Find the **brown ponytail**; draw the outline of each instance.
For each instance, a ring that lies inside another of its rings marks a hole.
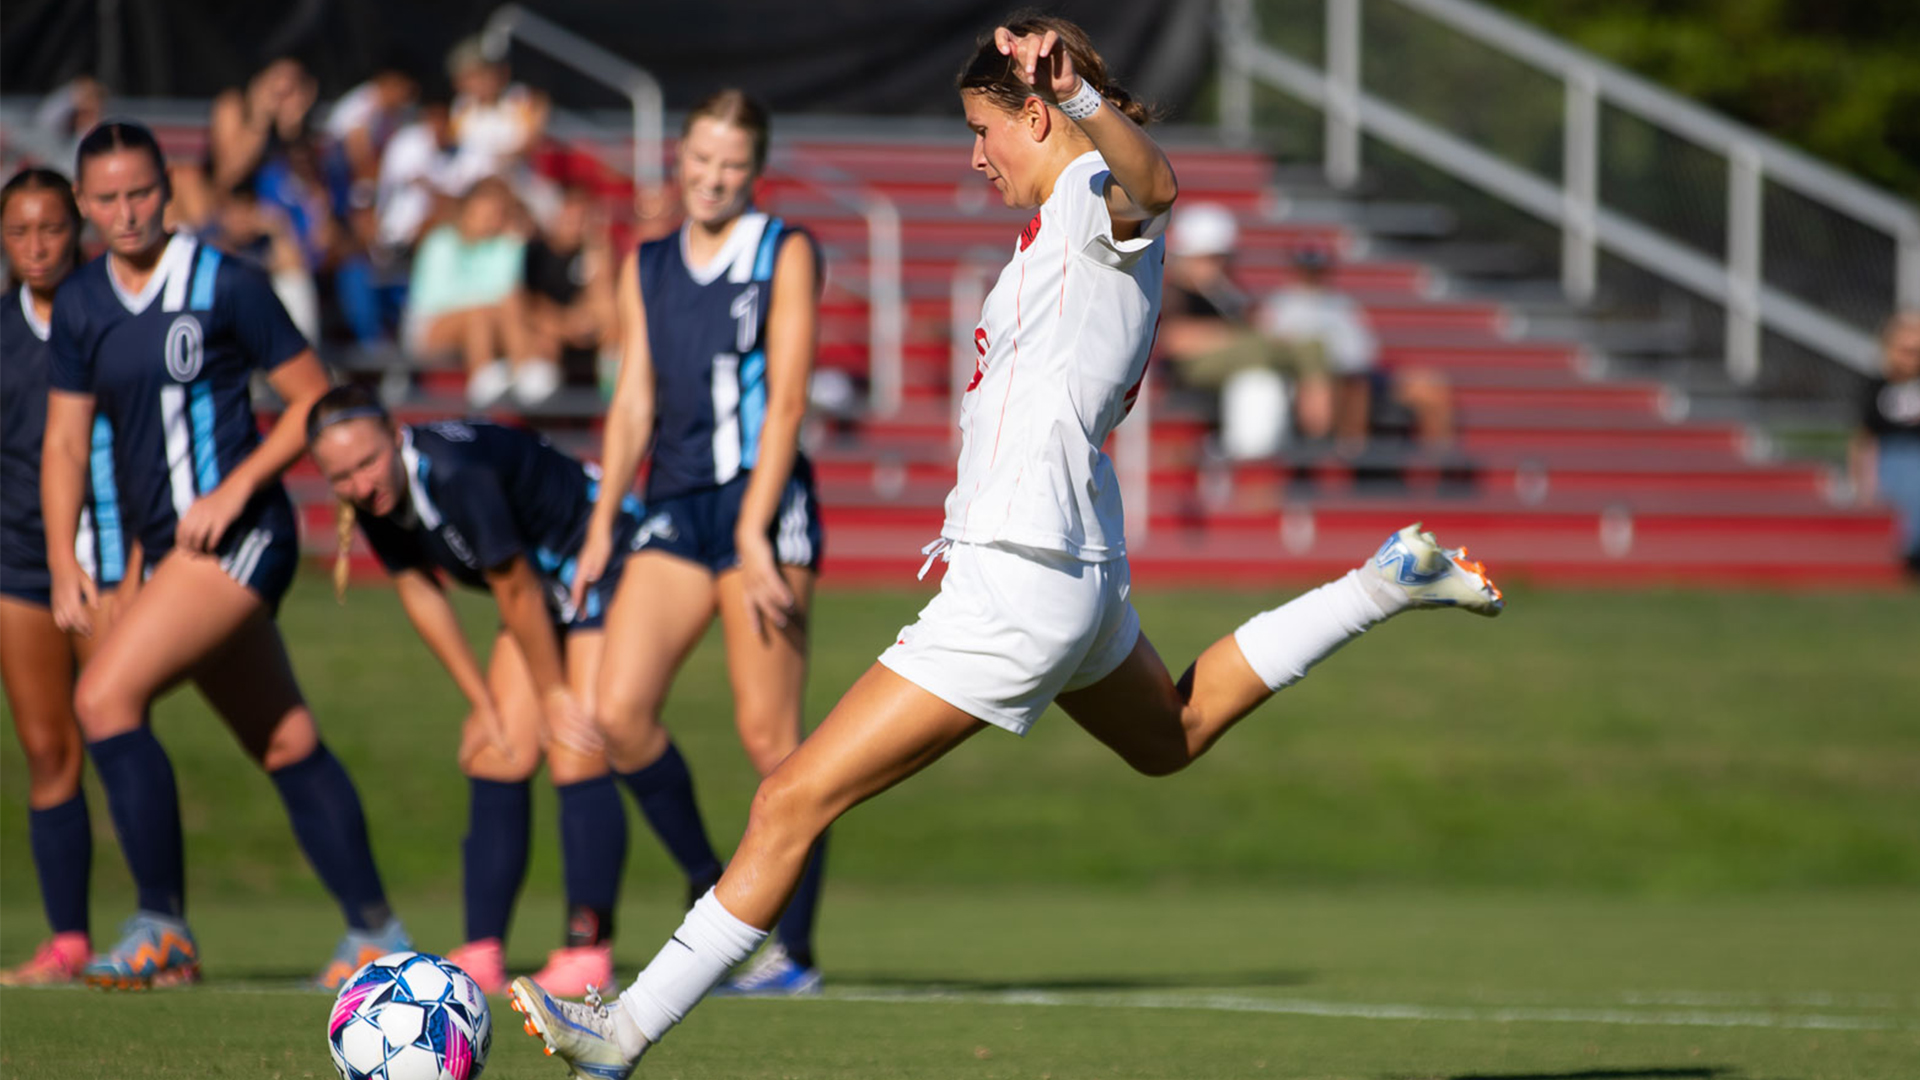
[[[1002,24],[1016,36],[1041,35],[1053,30],[1072,60],[1074,71],[1107,100],[1109,104],[1140,126],[1145,126],[1160,118],[1160,110],[1134,98],[1110,73],[1085,31],[1072,21],[1026,8],[1008,17]],[[1016,70],[1014,58],[1000,53],[991,31],[978,38],[975,53],[956,77],[956,88],[962,91],[979,91],[1007,112],[1018,112],[1028,97],[1038,95]]]

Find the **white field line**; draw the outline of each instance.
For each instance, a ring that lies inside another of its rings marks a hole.
[[[990,991],[845,986],[827,988],[820,997],[778,999],[793,1002],[839,1002],[920,1005],[970,1004],[991,1006],[1204,1011],[1352,1019],[1484,1023],[1575,1023],[1622,1026],[1669,1026],[1864,1031],[1920,1031],[1920,1021],[1901,1018],[1763,1011],[1703,1010],[1636,1011],[1616,1008],[1472,1007],[1411,1004],[1320,1001],[1295,998],[1263,998],[1199,991],[1188,993],[1136,993],[1067,992],[1014,988]],[[326,997],[297,983],[222,981],[192,988],[154,993],[296,996],[312,998],[318,1010]],[[8,992],[84,991],[105,1001],[117,996],[70,985],[21,989]]]
[[[1763,1011],[1693,1010],[1639,1011],[1611,1008],[1476,1007],[1321,1001],[1292,998],[1264,998],[1201,992],[1186,994],[1063,993],[1054,991],[1015,989],[993,991],[828,987],[823,1000],[887,1003],[950,1004],[1117,1009],[1177,1009],[1361,1019],[1501,1023],[1578,1023],[1631,1026],[1680,1026],[1830,1030],[1920,1030],[1920,1022],[1893,1018]]]

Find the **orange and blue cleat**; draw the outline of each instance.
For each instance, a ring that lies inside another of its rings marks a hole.
[[[123,924],[121,939],[111,951],[94,959],[85,969],[83,978],[88,985],[102,989],[139,990],[188,984],[199,981],[200,969],[196,944],[190,930],[181,919],[149,911],[138,911]]]
[[[312,982],[315,989],[337,992],[347,979],[366,964],[388,954],[414,950],[411,941],[399,919],[391,917],[386,925],[376,930],[349,930],[340,941],[328,963]]]

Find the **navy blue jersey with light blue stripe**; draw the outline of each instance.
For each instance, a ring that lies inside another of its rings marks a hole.
[[[400,435],[400,455],[408,487],[395,511],[385,517],[358,515],[362,530],[375,554],[388,571],[438,568],[466,587],[487,589],[485,573],[525,556],[548,586],[550,606],[570,621],[573,615],[562,611],[599,487],[599,469],[566,455],[536,433],[475,420],[404,426]],[[640,499],[629,494],[623,506],[628,519],[639,516]]]
[[[656,426],[646,489],[648,502],[723,485],[755,465],[767,404],[765,339],[772,277],[780,245],[804,231],[755,211],[739,218],[712,264],[696,270],[687,255],[686,226],[672,235],[641,245],[637,260],[655,383]]]
[[[121,512],[129,533],[141,541],[151,564],[171,549],[178,519],[197,498],[208,493],[261,442],[248,387],[252,372],[273,370],[309,347],[274,294],[265,271],[178,232],[171,238],[145,288],[129,294],[112,274],[105,255],[76,271],[57,291],[52,322],[53,389],[94,396],[97,414],[111,422]],[[277,482],[255,495],[252,505],[286,497]]]
[[[0,299],[0,564],[11,579],[44,577],[48,571],[40,495],[40,472],[52,354],[49,325],[38,323],[26,285],[16,295]],[[93,427],[90,474],[77,535],[76,554],[83,569],[101,585],[114,585],[124,578],[127,543],[119,518],[112,452],[112,428],[104,416],[97,416]]]

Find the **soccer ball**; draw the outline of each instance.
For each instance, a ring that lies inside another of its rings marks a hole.
[[[369,962],[345,981],[333,1005],[327,1027],[330,1057],[343,1080],[475,1080],[482,1075],[491,1044],[491,1018],[487,1000],[474,980],[458,967],[440,957],[411,952],[395,952]]]

